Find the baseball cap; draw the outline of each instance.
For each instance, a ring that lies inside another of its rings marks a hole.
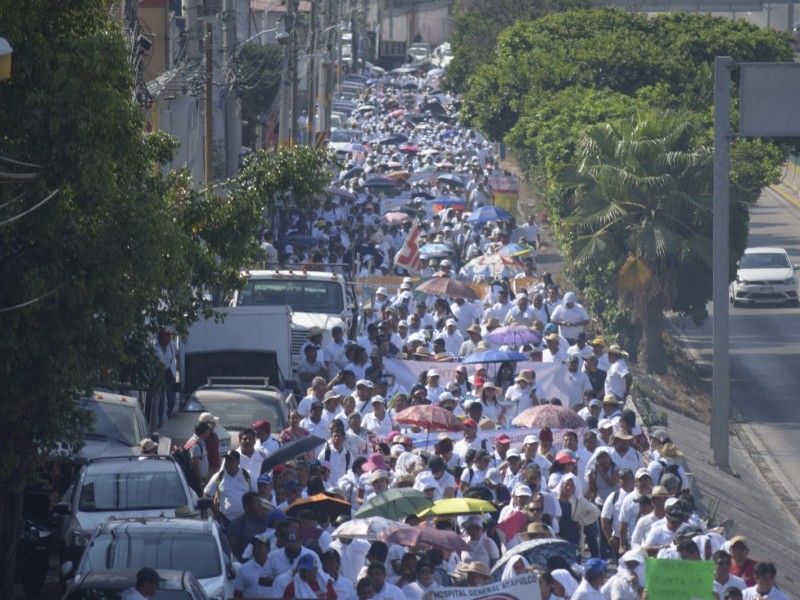
[[[588,405],[589,407],[602,406],[602,403],[597,398],[593,398],[589,403]]]
[[[500,484],[503,480],[503,476],[502,472],[498,469],[493,467],[487,470],[486,477],[487,480],[491,481],[496,484]]]
[[[137,585],[141,585],[143,583],[161,582],[165,582],[167,579],[162,578],[155,569],[148,567],[144,567],[137,572],[136,579]]]
[[[633,472],[628,468],[621,468],[618,473],[620,478],[628,476],[633,477]]]
[[[636,471],[635,478],[637,480],[641,478],[641,477],[646,476],[650,477],[650,475],[649,471],[645,468],[640,468]]]
[[[361,379],[357,381],[356,386],[364,386],[371,389],[375,386],[374,385],[370,380],[365,379]]]
[[[747,543],[746,545],[747,539],[743,536],[735,536],[729,540],[729,547],[732,547],[731,548],[738,543],[740,543],[747,547]]]
[[[507,444],[511,443],[511,438],[509,438],[507,434],[503,433],[502,433],[495,438],[495,443],[500,444]]]
[[[466,426],[478,427],[478,424],[474,419],[468,418],[463,421],[463,425]]]
[[[506,457],[506,459],[517,458],[521,458],[521,455],[519,451],[515,449],[511,449],[507,452]]]
[[[607,561],[597,558],[590,558],[586,563],[584,567],[584,576],[588,578],[594,578],[605,572],[608,565]]]
[[[299,558],[297,564],[297,568],[305,570],[311,570],[315,568],[313,557],[309,554],[302,554]]]
[[[427,376],[430,377],[438,377],[441,375],[440,374],[436,369],[432,369],[428,371],[427,372]]]
[[[268,421],[264,419],[261,419],[252,424],[252,428],[255,430],[262,428],[266,428],[268,431],[271,430],[271,425]]]
[[[211,412],[203,412],[198,418],[198,423],[204,422],[206,423],[215,424],[219,422],[219,418],[214,416]]]
[[[380,404],[384,404],[386,403],[385,399],[381,396],[379,395],[375,395],[370,399],[371,404],[376,404],[376,403]]]
[[[527,445],[528,444],[538,444],[539,440],[538,436],[534,435],[529,435],[524,438],[523,444]]]
[[[518,484],[514,489],[513,494],[516,498],[516,496],[532,496],[532,492],[529,486]]]
[[[270,475],[265,473],[258,477],[257,482],[259,484],[272,484],[272,479]]]

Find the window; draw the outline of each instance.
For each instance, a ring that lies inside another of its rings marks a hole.
[[[169,569],[190,571],[198,579],[218,577],[223,574],[223,570],[218,543],[211,533],[205,534],[182,531],[175,528],[153,531],[116,531],[103,535],[97,536],[86,552],[86,560],[82,561],[81,570],[84,574],[96,569],[136,569],[146,565],[156,569]]]
[[[87,512],[101,512],[119,510],[150,510],[175,508],[186,505],[188,501],[183,488],[180,477],[177,472],[127,472],[129,473],[87,474],[83,484],[79,504],[79,510]]]
[[[290,280],[268,279],[264,280],[250,280],[238,296],[238,306],[289,306],[296,312],[335,314],[340,314],[344,308],[343,288],[335,281]]]
[[[144,435],[140,430],[137,421],[135,407],[119,405],[104,402],[86,401],[83,406],[93,414],[93,422],[87,433],[110,438],[130,446],[136,446]]]

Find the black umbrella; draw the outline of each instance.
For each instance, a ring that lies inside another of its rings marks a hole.
[[[492,569],[492,573],[495,577],[502,573],[505,565],[512,556],[521,555],[525,557],[531,565],[536,565],[542,570],[547,570],[547,561],[556,556],[562,558],[570,565],[575,564],[576,552],[576,547],[569,542],[556,538],[541,538],[523,542],[508,550]]]
[[[320,446],[325,443],[324,439],[311,435],[288,443],[284,445],[276,451],[268,456],[263,462],[261,468],[261,473],[267,472],[279,464],[284,463]]]
[[[404,135],[400,134],[391,134],[381,138],[378,141],[380,145],[399,145],[404,143],[408,141],[408,137]]]
[[[464,183],[462,179],[458,176],[453,174],[448,173],[446,174],[439,175],[436,177],[436,181],[448,184],[452,186],[460,187],[464,187]]]
[[[339,179],[343,181],[350,178],[359,176],[364,174],[364,169],[360,167],[355,167],[350,169],[341,175]]]

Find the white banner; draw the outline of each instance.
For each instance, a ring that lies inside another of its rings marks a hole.
[[[384,358],[385,372],[394,375],[398,383],[402,385],[409,390],[418,383],[420,372],[435,369],[440,373],[440,384],[445,385],[455,378],[455,370],[461,363],[455,362],[416,361]],[[560,398],[566,407],[569,395],[564,374],[567,367],[561,363],[519,362],[517,366],[517,373],[524,369],[530,369],[536,373],[537,398],[543,399]],[[468,371],[474,370],[474,365],[467,365]],[[491,375],[492,365],[488,365]],[[499,367],[500,362],[494,366]]]
[[[494,582],[480,587],[448,587],[425,594],[425,598],[431,600],[451,600],[460,599],[483,600],[542,600],[537,573],[527,573],[508,580]]]

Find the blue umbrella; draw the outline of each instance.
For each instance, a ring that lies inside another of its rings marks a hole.
[[[408,137],[404,135],[400,134],[390,134],[379,139],[378,142],[381,145],[400,145],[408,141]]]
[[[494,206],[483,206],[472,212],[472,213],[466,220],[466,222],[473,223],[483,223],[493,221],[508,220],[514,218],[509,212],[502,208]]]
[[[440,138],[445,139],[446,139],[453,136],[458,135],[458,131],[454,130],[449,130],[440,134]]]
[[[488,351],[470,354],[461,361],[465,364],[490,363],[527,361],[529,357],[524,354],[518,352],[495,350]]]
[[[298,246],[303,247],[307,247],[316,245],[323,240],[319,240],[310,236],[299,234],[296,234],[285,237],[284,243]]]
[[[455,251],[451,246],[440,243],[429,243],[422,246],[420,250],[421,255],[428,257],[437,257],[449,255],[455,253]]]

